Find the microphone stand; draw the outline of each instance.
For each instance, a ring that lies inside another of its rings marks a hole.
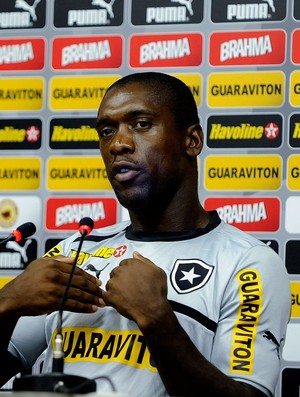
[[[55,337],[55,344],[53,354],[52,372],[50,373],[39,375],[25,375],[19,378],[15,378],[13,384],[13,391],[47,392],[64,393],[73,393],[84,394],[94,392],[96,391],[96,384],[95,380],[75,375],[63,374],[64,360],[62,326],[62,315],[65,303],[67,299],[73,276],[85,236],[92,230],[94,222],[89,218],[83,218],[79,224],[79,229],[81,236],[78,248],[65,291],[62,299],[62,303],[58,315],[57,333]]]

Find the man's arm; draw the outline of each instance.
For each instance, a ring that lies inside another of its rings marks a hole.
[[[2,385],[14,375],[23,369],[21,362],[7,351],[9,342],[17,322],[21,316],[36,316],[49,313],[60,309],[62,300],[71,271],[74,258],[60,257],[53,258],[41,258],[33,262],[18,276],[13,280],[4,286],[0,291],[0,376]],[[99,291],[100,281],[80,268],[76,267],[69,292],[69,296],[64,309],[75,312],[90,313],[96,311],[99,305]]]

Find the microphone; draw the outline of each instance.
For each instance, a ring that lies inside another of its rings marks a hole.
[[[65,305],[68,298],[69,291],[84,239],[92,230],[94,226],[93,219],[86,217],[81,219],[78,226],[78,230],[81,235],[77,251],[66,288],[64,293],[58,315],[57,332],[54,343],[52,369],[51,373],[39,375],[26,375],[19,378],[15,378],[13,384],[13,391],[29,391],[33,392],[38,391],[61,393],[75,393],[84,394],[94,392],[96,391],[96,384],[95,380],[79,376],[63,374],[64,358],[63,346],[62,323],[62,317]]]
[[[14,241],[19,242],[33,235],[36,231],[36,226],[31,222],[26,222],[18,227],[14,230],[13,230],[9,236],[0,242],[0,245],[5,243],[9,241]]]

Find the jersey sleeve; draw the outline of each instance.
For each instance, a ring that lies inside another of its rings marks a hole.
[[[223,372],[238,381],[248,383],[271,396],[274,392],[278,377],[282,350],[285,338],[286,330],[290,314],[291,298],[288,274],[279,256],[270,248],[266,246],[256,246],[248,250],[247,254],[243,256],[226,288],[222,301],[222,305],[212,352],[211,362]]]
[[[8,348],[9,352],[19,359],[22,363],[25,368],[31,368],[37,359],[43,352],[46,348],[47,344],[45,332],[45,325],[46,315],[42,315],[40,316],[35,316],[21,317],[18,322],[15,328],[11,339]]]

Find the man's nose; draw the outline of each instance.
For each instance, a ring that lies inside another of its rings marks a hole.
[[[111,140],[110,150],[112,153],[117,154],[126,152],[133,153],[135,149],[133,134],[128,127],[124,126],[119,126],[114,136],[112,142]]]

